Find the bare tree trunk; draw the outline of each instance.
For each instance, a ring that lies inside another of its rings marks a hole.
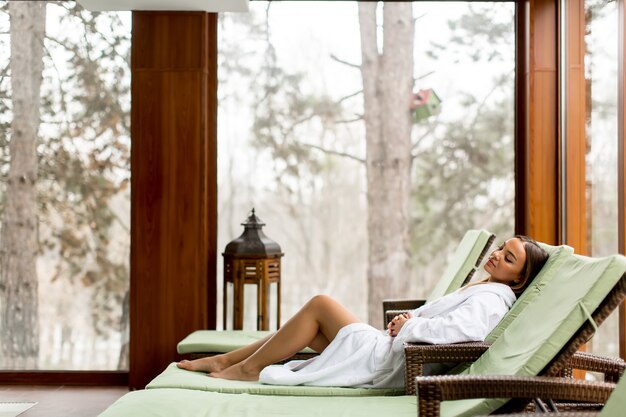
[[[7,183],[6,202],[0,238],[0,335],[3,365],[15,368],[36,368],[39,350],[38,295],[38,284],[35,263],[38,249],[36,187],[38,168],[36,148],[38,135],[40,94],[43,65],[43,42],[45,30],[46,2],[9,2],[11,47],[11,78],[13,113],[11,129],[10,152],[11,160]]]
[[[117,367],[118,370],[129,370],[129,300],[130,290],[127,290],[125,293],[122,305],[122,315],[120,321],[121,344]]]
[[[409,109],[413,80],[413,47],[414,25],[411,3],[386,3],[383,10],[383,52],[378,52],[376,12],[376,3],[358,3],[361,38],[362,60],[361,72],[363,80],[367,151],[366,163],[368,194],[368,234],[369,238],[368,299],[368,322],[380,326],[381,302],[383,298],[405,296],[409,288],[409,218],[411,151],[411,114]]]

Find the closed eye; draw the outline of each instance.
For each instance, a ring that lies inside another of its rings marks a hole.
[[[507,263],[515,263],[513,262],[517,260],[516,259],[510,250],[506,249],[505,244],[507,242],[503,242],[503,243],[499,245],[497,250],[499,251],[503,251],[505,252],[505,256],[504,258]]]
[[[517,261],[517,257],[509,250],[505,251],[507,252],[505,258],[508,262],[513,263],[513,261]]]

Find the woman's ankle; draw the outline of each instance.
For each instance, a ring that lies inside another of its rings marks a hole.
[[[218,363],[222,369],[228,368],[228,367],[232,366],[235,362],[230,360],[228,356],[228,355],[223,353],[223,354],[216,355],[213,357],[216,363]]]
[[[242,361],[241,364],[241,369],[243,373],[250,375],[258,375],[264,367],[265,366],[260,366],[246,359],[247,360]]]

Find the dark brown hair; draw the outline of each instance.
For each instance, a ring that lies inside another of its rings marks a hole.
[[[531,284],[533,280],[545,264],[549,256],[546,250],[540,247],[536,241],[526,236],[521,235],[517,235],[514,237],[518,239],[523,243],[526,253],[526,258],[524,266],[520,274],[522,280],[520,284],[511,287],[514,292],[518,296]]]

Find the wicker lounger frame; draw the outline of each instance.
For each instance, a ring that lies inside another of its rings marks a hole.
[[[435,417],[440,415],[440,401],[474,398],[494,397],[515,398],[497,411],[507,412],[524,410],[530,399],[536,396],[543,397],[530,390],[538,383],[529,381],[534,377],[504,376],[444,376],[415,378],[406,388],[413,387],[413,392],[418,391],[418,415],[422,417]],[[546,396],[552,395],[556,398],[576,398],[577,403],[572,407],[580,407],[580,402],[604,403],[616,384],[609,382],[590,383],[584,380],[577,384],[575,380],[559,377],[573,364],[584,366],[587,355],[590,359],[593,355],[576,354],[577,350],[593,336],[595,329],[591,323],[586,322],[581,327],[555,356],[553,360],[538,374],[549,379],[544,379],[556,388],[552,393],[546,392]],[[594,312],[592,317],[597,327],[619,306],[626,296],[626,274],[624,274]],[[616,374],[611,364],[611,359],[605,358],[605,361],[590,361],[608,371],[609,379],[616,380],[621,373]],[[454,360],[451,347],[446,360]],[[414,347],[406,346],[410,352]]]

